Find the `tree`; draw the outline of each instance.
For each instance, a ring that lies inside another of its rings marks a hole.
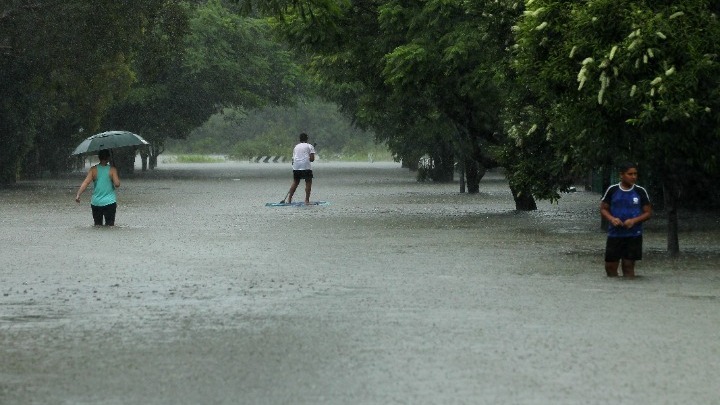
[[[73,144],[81,136],[77,130],[82,127],[89,132],[98,128],[100,120],[111,104],[125,95],[134,79],[127,51],[142,40],[146,18],[167,2],[158,0],[150,1],[100,1],[91,3],[77,0],[39,2],[26,0],[5,1],[0,11],[0,66],[4,76],[0,84],[0,114],[3,118],[0,133],[0,183],[13,183],[21,173],[30,174],[42,170],[62,167],[62,163],[47,167],[52,162],[65,162]]]
[[[270,39],[268,25],[262,20],[241,18],[223,8],[218,0],[194,5],[177,0],[83,1],[78,0],[37,2],[28,0],[14,0],[3,3],[0,13],[0,66],[3,70],[3,78],[0,82],[0,113],[3,117],[0,127],[0,183],[14,182],[19,175],[34,175],[46,170],[57,171],[65,169],[69,163],[68,154],[83,138],[102,129],[125,129],[144,134],[153,144],[154,158],[162,150],[164,139],[169,136],[182,137],[206,120],[211,114],[226,106],[254,108],[268,103],[290,103],[300,84],[299,75],[289,52]]]
[[[379,9],[379,20],[384,31],[402,40],[384,58],[383,77],[400,99],[427,99],[428,113],[437,113],[439,120],[448,122],[448,144],[454,146],[455,155],[463,163],[468,179],[469,192],[474,193],[479,191],[479,182],[487,166],[496,166],[494,159],[489,155],[488,145],[497,142],[496,134],[499,129],[498,115],[501,104],[500,89],[497,79],[497,62],[501,56],[504,41],[508,39],[512,20],[502,21],[509,11],[492,2],[450,2],[433,0],[424,2],[387,1]]]
[[[242,17],[225,8],[220,1],[212,0],[187,9],[187,13],[191,16],[186,28],[180,27],[177,31],[187,31],[179,48],[173,48],[163,58],[162,68],[142,74],[127,99],[116,105],[105,121],[106,125],[121,126],[142,134],[153,144],[153,160],[164,150],[165,138],[182,139],[216,113],[228,107],[247,109],[257,108],[269,104],[290,104],[302,87],[300,72],[292,60],[291,54],[270,38],[268,26],[264,20]],[[142,56],[138,61],[153,67],[156,46],[143,48]],[[153,36],[158,43],[171,36],[172,32],[159,31]],[[144,73],[147,69],[141,64],[137,70]]]
[[[557,185],[562,172],[578,172],[598,167],[610,167],[620,159],[637,160],[661,182],[668,212],[668,252],[673,256],[679,253],[677,230],[677,196],[687,174],[717,174],[720,134],[717,124],[720,118],[718,91],[720,87],[720,45],[714,40],[720,32],[717,14],[720,10],[720,4],[714,1],[692,0],[683,2],[627,0],[601,0],[562,2],[547,0],[528,1],[524,16],[517,25],[517,51],[515,65],[520,80],[526,84],[538,108],[526,107],[526,116],[515,116],[516,139],[527,147],[541,147],[553,173],[549,180]],[[552,184],[528,171],[528,167],[517,166],[515,175],[552,189]]]
[[[489,147],[502,141],[499,113],[503,104],[503,61],[507,56],[505,50],[511,37],[510,28],[518,11],[507,2],[488,1],[476,2],[430,0],[421,2],[411,2],[398,0],[337,2],[307,1],[272,1],[265,9],[278,15],[278,28],[290,44],[311,54],[311,69],[330,91],[330,97],[341,105],[359,124],[371,127],[396,153],[421,155],[427,152],[443,162],[446,149],[450,151],[450,168],[453,159],[458,158],[467,172],[470,192],[477,192],[485,168],[497,165]],[[534,206],[531,193],[524,193],[532,204],[517,199],[519,209]]]

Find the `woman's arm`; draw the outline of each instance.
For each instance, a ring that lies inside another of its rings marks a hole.
[[[116,168],[115,167],[111,167],[110,173],[111,179],[113,184],[116,189],[120,187],[120,181],[118,173]]]
[[[95,167],[92,167],[88,172],[88,173],[78,190],[75,199],[75,201],[79,203],[80,201],[80,197],[82,194],[87,188],[94,178],[94,173]]]

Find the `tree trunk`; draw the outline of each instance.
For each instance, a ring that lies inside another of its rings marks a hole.
[[[419,169],[419,158],[403,158],[401,162],[401,166],[402,168],[406,168],[410,171],[413,172],[417,172]]]
[[[534,198],[531,193],[518,190],[511,187],[511,191],[513,198],[515,202],[516,210],[521,211],[532,211],[537,210],[536,202]]]
[[[113,150],[111,155],[112,161],[113,166],[115,166],[120,176],[130,176],[134,174],[135,152],[136,154],[135,148],[121,148]]]
[[[147,151],[144,147],[143,149],[140,153],[142,169],[143,173],[144,172],[148,170],[148,158],[149,156]]]
[[[465,173],[465,166],[464,161],[462,161],[458,163],[459,167],[458,168],[459,179],[460,189],[460,193],[464,193],[466,192]]]
[[[433,167],[430,176],[433,181],[438,182],[452,182],[454,175],[454,155],[450,152],[446,151],[443,153],[439,153],[433,156]]]
[[[17,178],[19,159],[15,156],[4,156],[0,155],[0,159],[5,160],[0,162],[0,185],[16,184]],[[6,154],[3,151],[2,154]]]
[[[468,193],[473,194],[479,193],[479,184],[481,180],[484,176],[486,172],[485,166],[481,163],[471,158],[465,158],[465,169],[467,184]]]
[[[24,156],[29,148],[25,145],[30,142],[24,140],[31,139],[29,135],[16,130],[15,125],[11,125],[9,121],[6,117],[0,117],[0,186],[13,184],[17,183],[20,166]]]
[[[157,167],[157,163],[159,155],[164,152],[164,144],[157,142],[151,142],[151,144],[148,148],[149,158],[149,167],[152,171]]]
[[[674,258],[679,256],[678,216],[677,214],[679,194],[679,185],[671,178],[663,180],[663,190],[665,209],[667,213],[667,251],[669,256]]]

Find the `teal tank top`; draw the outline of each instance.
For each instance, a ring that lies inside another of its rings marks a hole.
[[[109,164],[105,166],[99,164],[96,165],[97,171],[97,176],[94,182],[94,187],[91,202],[92,205],[97,206],[104,206],[112,204],[116,202],[116,198],[115,189],[110,176],[110,166]]]

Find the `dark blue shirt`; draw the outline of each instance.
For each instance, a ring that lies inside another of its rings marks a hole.
[[[602,201],[609,204],[611,215],[618,218],[622,221],[639,216],[643,213],[643,207],[650,204],[648,193],[643,187],[636,185],[627,190],[622,189],[618,183],[609,187],[602,198]],[[608,237],[637,237],[642,235],[642,223],[637,223],[632,228],[628,229],[623,226],[614,227],[611,223],[608,228]]]

